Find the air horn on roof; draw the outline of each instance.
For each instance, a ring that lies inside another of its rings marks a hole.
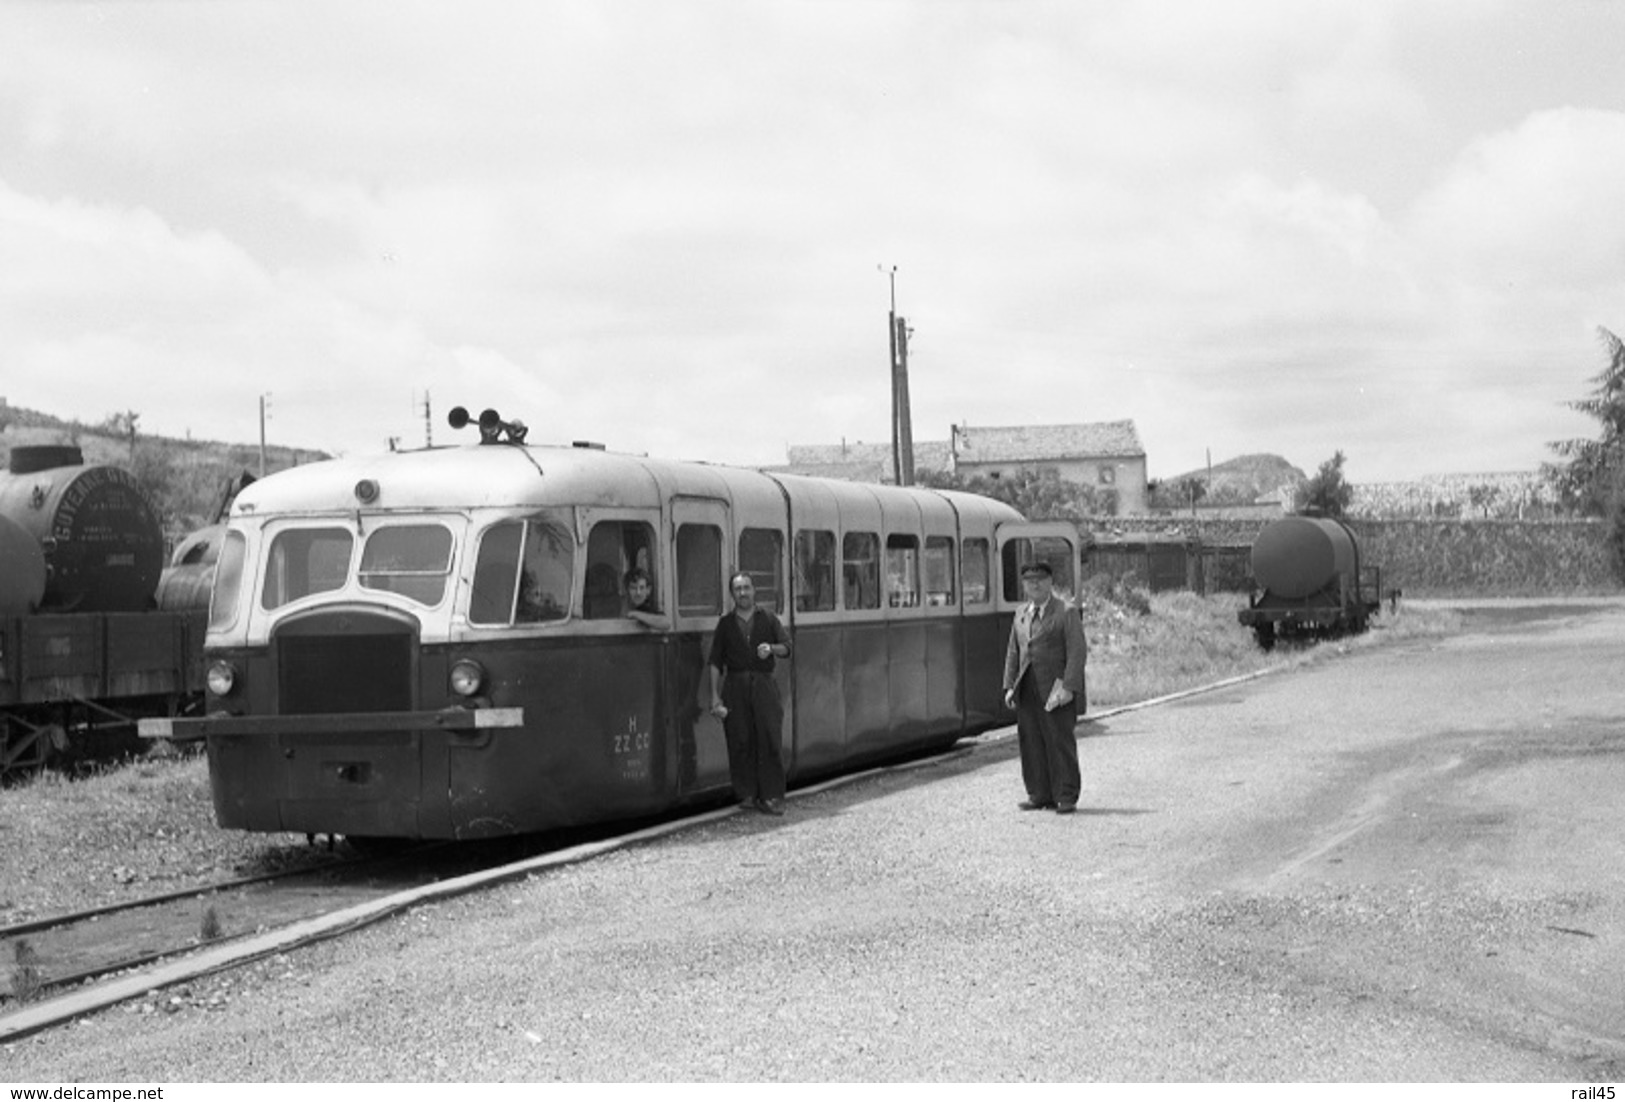
[[[485,409],[479,416],[477,422],[482,444],[491,444],[505,442],[522,445],[529,430],[521,420],[504,421],[495,409]],[[462,429],[470,423],[471,417],[465,407],[457,406],[449,411],[448,422],[453,429]]]

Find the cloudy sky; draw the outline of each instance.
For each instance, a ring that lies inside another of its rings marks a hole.
[[[573,0],[566,2],[11,2],[0,5],[0,388],[11,403],[89,421],[132,409],[149,432],[256,442],[260,395],[270,393],[272,442],[351,453],[423,443],[426,393],[440,444],[449,406],[492,407],[529,423],[533,442],[594,439],[619,450],[750,465],[783,463],[786,444],[888,440],[888,271],[909,324],[915,437],[945,440],[949,426],[1134,420],[1157,478],[1255,451],[1275,452],[1310,472],[1339,448],[1354,482],[1535,468],[1555,439],[1596,434],[1565,402],[1584,395],[1604,362],[1597,327],[1625,332],[1625,5],[1602,0],[1375,0],[1208,3]]]

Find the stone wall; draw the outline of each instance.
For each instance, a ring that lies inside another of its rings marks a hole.
[[[1610,567],[1604,522],[1594,520],[1379,520],[1358,518],[1348,521],[1359,539],[1363,565],[1381,567],[1384,592],[1398,588],[1411,597],[1488,595],[1509,596],[1615,593],[1621,588]],[[1181,543],[1190,557],[1190,586],[1208,591],[1250,588],[1248,556],[1252,542],[1268,521],[1145,517],[1086,523],[1081,527],[1098,541],[1118,548]],[[1117,553],[1099,558],[1119,569],[1130,557]]]

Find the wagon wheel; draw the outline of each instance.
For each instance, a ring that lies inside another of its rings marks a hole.
[[[9,781],[22,779],[44,770],[53,746],[52,725],[40,727],[0,716],[0,780]]]

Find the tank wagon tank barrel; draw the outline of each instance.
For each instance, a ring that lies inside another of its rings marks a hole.
[[[1261,646],[1268,650],[1278,635],[1325,636],[1364,631],[1371,616],[1380,609],[1380,572],[1362,566],[1360,548],[1353,529],[1337,518],[1297,514],[1270,523],[1257,535],[1250,556],[1255,589],[1248,608],[1239,612],[1240,623],[1253,628]],[[1368,584],[1365,576],[1368,572],[1375,578]]]
[[[164,541],[160,518],[132,474],[118,467],[85,464],[78,447],[50,445],[13,448],[8,472],[0,473],[0,514],[21,528],[40,546],[48,573],[39,611],[130,612],[150,609],[163,565]]]
[[[43,598],[46,582],[46,566],[43,553],[34,537],[20,525],[0,513],[0,617],[25,615],[35,611]]]

